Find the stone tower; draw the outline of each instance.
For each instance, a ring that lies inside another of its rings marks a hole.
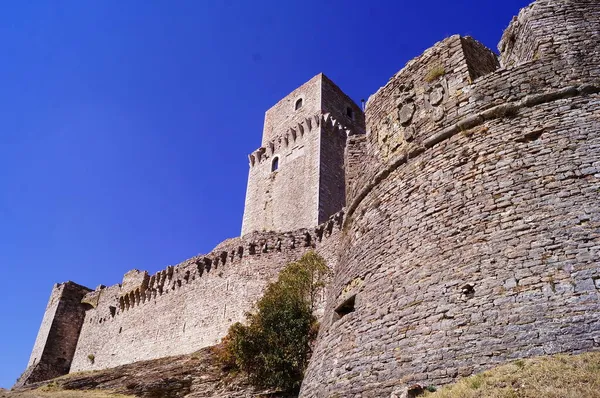
[[[242,235],[256,231],[288,231],[316,226],[345,206],[344,152],[348,135],[364,133],[364,115],[360,108],[328,78],[324,74],[319,74],[288,95],[266,112],[261,147],[249,156],[250,165],[242,229]]]
[[[89,293],[90,289],[72,282],[67,282],[54,285],[30,358],[27,369],[21,376],[14,387],[18,387],[64,375],[69,372],[85,315],[85,307],[81,301],[85,294]]]

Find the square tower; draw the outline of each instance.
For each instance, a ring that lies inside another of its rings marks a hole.
[[[348,134],[365,134],[365,121],[363,111],[329,79],[321,73],[311,79],[288,95],[266,112],[261,147],[249,155],[250,165],[242,229],[242,235],[255,231],[274,231],[281,232],[313,227],[324,221],[345,206],[344,151]]]

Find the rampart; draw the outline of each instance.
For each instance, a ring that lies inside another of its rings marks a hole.
[[[71,372],[109,368],[133,362],[189,353],[219,342],[233,323],[243,321],[266,287],[286,264],[299,259],[306,251],[314,249],[326,259],[329,266],[334,269],[344,212],[345,198],[345,151],[347,136],[364,133],[364,115],[358,106],[324,75],[319,74],[290,94],[267,112],[262,146],[249,156],[249,176],[242,236],[224,241],[207,255],[200,255],[151,275],[145,271],[133,270],[125,274],[121,284],[108,287],[102,286],[78,296],[70,295],[68,306],[73,315],[55,309],[66,303],[67,297],[53,292],[32,357],[58,344],[48,332],[48,325],[65,325],[69,331],[69,350],[59,355],[52,350],[44,363],[51,370],[44,373],[51,376],[30,377],[31,368],[23,374],[21,385]],[[77,319],[69,330],[70,319],[76,315]],[[53,360],[63,358],[60,363]]]
[[[152,275],[136,269],[125,274],[122,284],[92,290],[70,283],[55,286],[28,367],[19,383],[43,380],[70,371],[102,369],[136,361],[187,353],[217,343],[233,322],[240,321],[283,266],[315,248],[335,271],[320,313],[323,326],[300,395],[305,397],[392,396],[399,385],[440,385],[512,359],[558,353],[574,353],[600,349],[600,209],[600,3],[590,0],[538,0],[515,17],[501,39],[498,56],[470,37],[452,36],[438,43],[403,68],[368,100],[366,115],[328,79],[319,74],[267,111],[262,146],[249,156],[250,170],[243,229],[243,237],[226,240],[207,255],[200,255]],[[320,224],[316,228],[300,229],[292,226]]]
[[[576,353],[600,348],[600,210],[597,197],[600,190],[600,4],[595,1],[538,1],[522,11],[508,28],[500,44],[502,68],[489,50],[470,38],[451,36],[412,61],[367,101],[367,136],[348,145],[353,159],[346,168],[348,183],[347,214],[336,275],[329,291],[320,336],[300,395],[304,397],[391,396],[397,387],[414,384],[439,385],[512,359],[558,353]],[[354,166],[367,164],[366,172],[356,173]]]
[[[335,248],[338,244],[344,212],[338,212],[324,223],[312,229],[304,229],[282,234],[270,232],[249,234],[243,237],[226,240],[207,255],[200,255],[150,275],[144,271],[133,270],[124,275],[123,283],[109,287],[101,286],[91,292],[88,288],[71,303],[79,309],[71,312],[80,315],[79,328],[74,325],[69,332],[75,335],[66,365],[53,370],[50,377],[31,379],[26,374],[22,382],[29,383],[58,376],[68,371],[73,372],[108,368],[132,362],[194,352],[198,349],[218,343],[233,323],[244,320],[244,314],[252,309],[253,304],[261,295],[267,283],[274,280],[279,272],[287,263],[297,260],[308,250],[315,250],[326,258],[329,265],[333,266]],[[54,335],[41,342],[45,325],[59,320],[64,327],[70,325],[63,316],[55,312],[58,303],[62,302],[55,287],[32,357],[43,349],[48,350],[48,342],[63,342]]]

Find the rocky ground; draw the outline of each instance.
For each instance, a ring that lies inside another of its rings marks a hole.
[[[155,398],[197,398],[220,397],[235,398],[258,397],[270,398],[283,397],[290,398],[295,396],[282,394],[275,391],[257,390],[248,384],[244,376],[227,374],[216,363],[210,349],[205,349],[193,354],[139,362],[101,371],[76,373],[59,378],[50,382],[30,386],[26,389],[8,392],[0,390],[0,398],[73,398],[78,397],[85,398],[132,397]]]
[[[216,364],[210,348],[191,355],[172,357],[136,363],[102,371],[74,374],[16,391],[0,390],[0,398],[133,398],[137,397],[156,398],[202,398],[206,397],[239,398],[253,397],[274,398],[293,398],[297,396],[280,394],[273,391],[262,391],[252,388],[241,375],[230,376]],[[564,355],[518,360],[461,380],[454,384],[438,389],[433,386],[418,388],[413,391],[403,387],[391,395],[395,398],[417,397],[433,398],[600,398],[600,351],[577,355]],[[428,393],[428,388],[438,391]]]

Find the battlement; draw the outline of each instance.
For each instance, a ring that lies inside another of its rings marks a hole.
[[[330,267],[335,267],[334,248],[338,244],[344,215],[343,211],[333,215],[325,222],[313,228],[282,233],[268,232],[258,232],[224,241],[208,254],[196,256],[176,265],[167,267],[149,276],[147,271],[133,270],[126,273],[121,284],[106,287],[101,286],[85,295],[80,301],[86,305],[85,316],[71,371],[78,371],[107,368],[136,361],[192,352],[200,348],[218,343],[232,323],[243,320],[245,312],[251,310],[253,304],[260,296],[267,283],[275,279],[280,269],[290,262],[297,260],[308,250],[316,250],[326,258]]]
[[[316,114],[329,113],[336,119],[351,127],[359,133],[364,131],[364,115],[359,106],[322,73],[320,73],[293,91],[268,110],[265,114],[265,118],[262,141],[262,147],[267,147],[270,141],[274,140],[282,131],[286,131],[304,123]]]
[[[89,304],[93,309],[97,309],[100,296],[105,289],[118,292],[117,297],[112,303],[103,302],[109,304],[111,319],[133,308],[154,300],[193,283],[204,275],[207,276],[211,273],[221,273],[222,267],[239,265],[246,256],[259,256],[269,253],[280,253],[285,254],[300,253],[310,249],[314,249],[325,239],[329,238],[336,230],[340,230],[343,223],[344,211],[342,210],[329,218],[329,220],[312,229],[303,229],[285,233],[263,232],[257,232],[243,237],[230,239],[222,243],[209,254],[196,256],[174,266],[169,266],[151,276],[147,272],[135,269],[126,273],[122,283],[108,288],[102,286],[95,290],[88,293],[81,299],[82,303]],[[89,322],[96,321],[100,324],[109,320],[108,317],[94,319],[90,317]]]
[[[249,164],[251,168],[277,156],[283,158],[283,155],[289,156],[305,142],[303,140],[305,135],[314,131],[319,133],[326,132],[333,134],[342,134],[348,136],[355,134],[349,127],[347,127],[337,120],[329,113],[319,113],[304,119],[302,122],[295,125],[282,133],[278,134],[263,147],[261,147],[249,155]]]
[[[405,149],[408,143],[414,142],[418,143],[423,141],[427,133],[454,120],[462,111],[463,107],[469,103],[469,87],[477,80],[497,70],[499,63],[494,53],[472,38],[455,35],[437,43],[418,57],[410,61],[383,87],[370,97],[367,103],[368,116],[367,121],[370,127],[367,135],[372,148],[376,148],[375,157],[386,161],[395,154]],[[394,113],[390,113],[390,103]]]
[[[121,284],[91,290],[70,283],[54,286],[28,369],[20,382],[40,380],[68,371],[98,370],[140,360],[188,353],[219,342],[233,322],[240,321],[284,266],[313,249],[323,256],[335,274],[327,291],[326,303],[320,310],[321,330],[300,396],[359,395],[391,396],[396,385],[408,382],[441,385],[504,361],[537,355],[579,352],[600,349],[600,245],[600,211],[597,198],[600,187],[600,125],[598,115],[600,96],[600,5],[596,1],[538,0],[512,21],[499,44],[500,57],[472,38],[455,35],[439,42],[406,65],[367,100],[366,115],[322,73],[299,87],[266,112],[261,148],[249,155],[249,178],[241,237],[225,240],[206,255],[199,255],[150,275],[146,270],[127,271]]]

